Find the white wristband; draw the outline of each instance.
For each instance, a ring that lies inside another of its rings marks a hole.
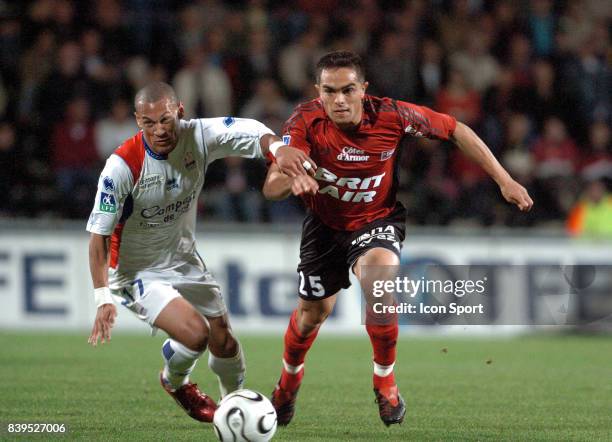
[[[282,141],[275,141],[269,145],[269,152],[275,157],[276,157],[276,153],[279,148],[287,145]]]
[[[94,288],[94,295],[96,306],[97,308],[105,304],[114,304],[114,301],[110,291],[109,287]]]

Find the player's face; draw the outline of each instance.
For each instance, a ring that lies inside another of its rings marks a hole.
[[[363,106],[362,102],[368,83],[361,81],[357,73],[354,69],[346,67],[341,68],[323,69],[321,73],[320,83],[316,86],[328,117],[341,129],[354,127],[360,123],[362,116]]]
[[[139,103],[135,114],[138,126],[142,129],[146,140],[152,150],[156,153],[161,155],[165,155],[171,152],[176,146],[178,142],[178,133],[179,121],[183,114],[183,108],[181,103],[177,104],[170,99],[165,98],[153,103]]]

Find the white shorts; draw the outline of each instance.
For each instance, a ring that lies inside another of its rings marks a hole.
[[[203,315],[209,317],[218,317],[228,312],[221,294],[220,287],[210,272],[206,270],[204,264],[199,260],[195,263],[188,263],[166,270],[148,270],[137,272],[135,278],[131,283],[116,289],[112,288],[112,294],[120,298],[122,304],[133,312],[141,319],[153,327],[157,317],[170,301],[181,296],[191,304]]]

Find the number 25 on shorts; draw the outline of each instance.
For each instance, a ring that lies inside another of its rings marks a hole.
[[[321,276],[308,276],[308,283],[306,282],[306,278],[303,272],[299,272],[300,280],[299,293],[304,296],[322,297],[325,296],[325,289],[321,283]],[[309,288],[306,287],[308,284]],[[310,293],[307,292],[310,291]]]

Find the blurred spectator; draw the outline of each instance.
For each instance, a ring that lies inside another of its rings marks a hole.
[[[568,137],[565,126],[562,121],[554,116],[545,121],[543,135],[535,140],[532,150],[536,164],[534,170],[537,181],[536,187],[539,194],[534,197],[539,203],[542,216],[550,219],[563,218],[569,209],[571,204],[575,197],[574,190],[576,186],[575,172],[580,159],[577,148],[573,140]]]
[[[439,44],[433,40],[427,39],[422,43],[421,54],[421,58],[418,69],[418,78],[419,90],[418,97],[427,105],[432,106],[439,91],[442,85],[446,69],[445,62],[443,58],[443,51]]]
[[[551,54],[554,48],[554,41],[555,29],[557,25],[555,16],[553,12],[553,2],[550,0],[532,0],[530,3],[531,8],[530,13],[528,18],[531,36],[531,40],[533,44],[534,52],[539,56],[547,56]]]
[[[578,163],[578,151],[574,142],[568,137],[565,126],[562,121],[555,117],[552,117],[547,119],[544,125],[544,132],[542,136],[536,140],[533,146],[533,153],[537,164],[536,169],[536,174],[541,178],[545,178],[559,176],[572,176]]]
[[[85,76],[82,66],[82,51],[80,45],[75,41],[68,41],[59,47],[55,70],[50,74],[40,87],[37,94],[38,102],[38,111],[40,119],[40,123],[43,128],[51,127],[62,117],[62,111],[66,106],[69,100],[76,95],[89,97],[93,86],[90,80]]]
[[[79,217],[86,213],[95,192],[99,164],[100,160],[95,147],[94,128],[90,120],[90,108],[89,103],[84,97],[78,97],[71,100],[67,105],[64,119],[56,124],[51,141],[51,160],[57,179],[57,184],[61,199],[59,203],[70,217]]]
[[[368,75],[371,85],[372,93],[376,95],[389,97],[404,100],[412,100],[416,93],[417,85],[417,72],[413,60],[416,59],[416,53],[411,54],[402,35],[397,32],[389,32],[382,35],[380,48],[370,60],[368,71]]]
[[[581,166],[580,174],[582,178],[588,181],[601,180],[608,185],[612,184],[612,154],[611,131],[609,126],[601,120],[591,125],[589,133],[589,149]]]
[[[531,83],[531,46],[529,41],[525,35],[521,34],[515,34],[511,39],[509,49],[507,64],[513,73],[513,83],[519,87],[528,87]]]
[[[586,188],[581,198],[578,202],[572,209],[567,220],[566,227],[569,234],[576,236],[584,236],[602,238],[612,238],[612,194],[608,191],[604,183],[596,180],[588,183]]]
[[[307,84],[313,84],[314,74],[314,65],[323,52],[321,47],[322,37],[317,29],[311,28],[300,36],[296,42],[286,47],[281,51],[279,59],[279,71],[280,77],[291,98],[297,98]]]
[[[278,86],[276,82],[269,78],[263,78],[256,83],[255,93],[242,109],[240,113],[240,117],[255,119],[264,123],[277,134],[281,133],[283,125],[287,118],[292,112],[292,106],[281,94]]]
[[[230,81],[225,71],[213,63],[201,47],[192,50],[187,56],[185,65],[174,77],[173,84],[177,94],[181,99],[184,105],[186,118],[214,117],[232,115],[232,91]]]
[[[459,50],[452,55],[450,59],[450,63],[453,68],[462,72],[469,86],[476,91],[482,93],[494,84],[499,72],[499,67],[497,61],[488,52],[490,43],[484,33],[477,30],[472,30],[467,38],[467,45],[465,49]]]
[[[109,157],[119,145],[136,134],[138,130],[132,111],[132,105],[126,99],[118,98],[113,103],[111,110],[110,116],[95,123],[95,142],[98,157],[103,160]]]
[[[557,94],[554,66],[548,61],[541,59],[534,61],[532,67],[532,85],[515,90],[512,106],[520,112],[528,113],[532,118],[536,124],[538,130],[542,130],[545,121],[551,116],[555,116],[566,122],[571,122],[573,116],[571,98],[567,96]]]
[[[463,73],[456,69],[450,69],[447,83],[438,93],[436,100],[436,111],[449,114],[471,127],[477,126],[481,117],[481,100],[479,94],[475,91],[469,88]]]
[[[218,219],[226,221],[255,222],[263,222],[263,197],[261,193],[261,188],[265,174],[265,169],[262,162],[252,162],[240,157],[228,157],[214,164],[214,168],[208,175],[207,191],[204,197],[207,205],[211,208]]]
[[[26,51],[21,58],[21,89],[19,93],[19,110],[18,108],[19,119],[23,122],[29,122],[32,116],[34,109],[35,94],[42,82],[46,79],[53,69],[56,49],[55,45],[56,41],[55,34],[48,30],[44,30],[39,34],[31,48]]]

